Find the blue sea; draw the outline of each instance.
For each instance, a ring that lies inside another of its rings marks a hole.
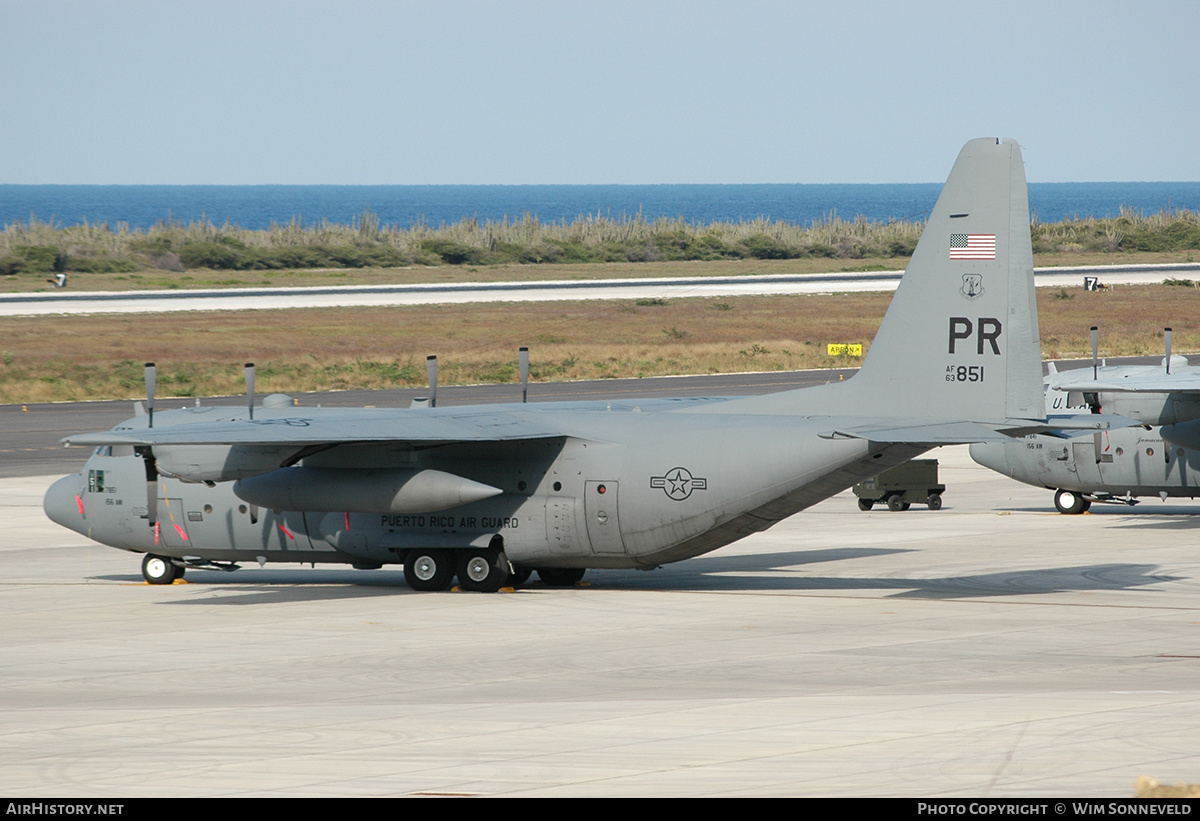
[[[161,221],[226,223],[259,230],[296,219],[307,227],[325,220],[349,225],[368,208],[385,224],[407,228],[420,223],[435,227],[469,218],[485,221],[515,220],[527,214],[546,222],[572,221],[578,217],[679,217],[694,224],[767,218],[809,226],[834,214],[847,219],[862,215],[871,221],[924,220],[936,202],[942,184],[569,185],[525,185],[369,186],[301,185],[210,186],[176,185],[0,185],[0,226],[36,219],[61,225],[126,223],[132,228],[147,228]],[[1154,182],[1146,183],[1030,183],[1031,213],[1044,223],[1075,217],[1116,216],[1124,205],[1146,214],[1173,209],[1200,210],[1200,182]]]

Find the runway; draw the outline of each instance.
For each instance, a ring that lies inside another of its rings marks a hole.
[[[895,290],[903,271],[858,273],[794,274],[727,277],[695,277],[490,283],[443,283],[404,285],[97,292],[59,291],[0,295],[0,316],[100,313],[137,313],[206,310],[231,310],[491,302],[675,298]],[[1157,284],[1168,278],[1200,280],[1200,264],[1173,264],[1060,267],[1034,270],[1038,287],[1081,286],[1085,276],[1098,276],[1104,284]]]
[[[1147,501],[1135,509],[1095,505],[1087,516],[1054,514],[1050,493],[1018,484],[971,464],[964,447],[936,451],[946,492],[942,511],[860,512],[848,492],[716,553],[653,571],[590,571],[583,586],[562,590],[534,586],[507,594],[413,593],[398,570],[368,571],[250,567],[231,574],[189,570],[186,584],[155,588],[142,583],[136,556],[99,546],[42,518],[39,498],[52,476],[1,478],[0,594],[3,598],[0,792],[30,796],[881,796],[948,797],[1131,796],[1138,775],[1195,782],[1200,771],[1200,565],[1195,548],[1198,506]]]

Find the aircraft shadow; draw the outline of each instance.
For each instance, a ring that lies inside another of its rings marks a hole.
[[[834,592],[877,591],[887,593],[887,598],[969,598],[1040,595],[1068,592],[1134,590],[1165,582],[1181,581],[1183,577],[1155,573],[1159,566],[1150,564],[1102,564],[935,578],[815,576],[776,573],[766,574],[740,565],[716,569],[701,560],[692,560],[693,571],[686,578],[672,579],[668,584],[664,578],[623,579],[597,574],[594,584],[605,589],[618,588],[641,589],[680,589],[740,592],[784,591],[789,592]],[[734,572],[739,575],[722,575]]]
[[[958,576],[923,578],[828,576],[799,575],[796,566],[909,551],[891,550],[849,549],[789,552],[752,557],[703,558],[650,573],[630,570],[590,570],[585,584],[567,592],[589,594],[618,591],[850,593],[875,591],[887,598],[947,599],[1033,596],[1073,592],[1132,591],[1189,578],[1156,572],[1157,564],[1099,564]],[[164,602],[173,605],[269,605],[279,603],[360,599],[364,596],[438,595],[411,591],[404,583],[402,572],[386,571],[367,579],[361,572],[340,570],[312,572],[255,572],[252,579],[204,573],[191,582],[221,595]],[[536,578],[517,592],[547,590]]]
[[[411,591],[398,568],[369,572],[340,568],[307,569],[299,568],[246,568],[247,572],[228,573],[219,571],[188,570],[187,583],[222,591],[220,599],[192,599],[163,602],[174,605],[267,605],[282,602],[319,601],[402,594],[431,595]],[[589,570],[589,577],[605,579],[601,589],[669,589],[712,588],[712,582],[723,580],[706,574],[726,572],[754,573],[759,574],[779,572],[796,565],[867,558],[911,551],[899,549],[869,548],[837,548],[831,549],[781,552],[743,556],[716,556],[702,559],[706,569],[700,573],[686,571],[692,562],[671,566],[671,570],[685,570],[681,575],[671,574],[671,584],[663,586],[664,574],[627,570]],[[107,581],[134,583],[141,581],[140,575],[109,575],[95,577]],[[547,589],[535,576],[522,589]],[[638,584],[645,579],[651,584]],[[583,589],[595,586],[589,583]]]
[[[1120,504],[1107,504],[1093,503],[1089,511],[1085,515],[1115,516],[1138,515],[1146,517],[1159,516],[1176,518],[1200,516],[1200,506],[1185,507],[1177,505],[1159,505],[1156,498],[1147,497],[1143,502],[1135,506]],[[1012,506],[997,509],[1017,513],[1050,514],[1072,518],[1071,516],[1058,513],[1052,505],[1045,507],[1022,507]]]
[[[909,589],[893,594],[894,598],[970,598],[1000,596],[1042,595],[1069,592],[1084,592],[1133,590],[1165,582],[1182,581],[1183,577],[1155,573],[1157,565],[1117,564],[1100,564],[1007,573],[1003,572],[971,576],[916,580],[882,580],[888,583],[897,583]]]
[[[293,569],[228,573],[220,571],[189,570],[184,584],[191,588],[219,593],[218,598],[192,598],[157,602],[169,605],[266,605],[290,602],[309,602],[360,599],[370,596],[393,596],[399,593],[411,593],[400,571],[384,571],[369,576],[359,570],[311,570]],[[95,576],[100,580],[136,585],[144,581],[138,574]]]

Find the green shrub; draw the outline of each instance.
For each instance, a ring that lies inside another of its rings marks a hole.
[[[71,255],[64,258],[65,270],[74,272],[89,273],[127,273],[141,270],[142,266],[130,259],[116,259],[105,257],[95,258]]]
[[[455,265],[472,264],[482,264],[484,255],[483,249],[475,247],[447,238],[433,238],[422,241],[421,245],[422,249],[435,255],[447,264]]]
[[[766,234],[758,233],[745,238],[741,244],[745,249],[746,255],[757,259],[784,259],[789,258],[789,253],[785,246],[776,239]]]
[[[181,264],[186,268],[235,269],[242,267],[242,255],[225,243],[203,241],[186,243],[178,252]]]

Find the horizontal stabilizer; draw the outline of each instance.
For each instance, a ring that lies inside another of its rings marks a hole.
[[[973,422],[957,420],[875,420],[876,424],[868,423],[821,433],[821,438],[829,439],[848,438],[867,440],[880,443],[932,445],[970,444],[980,442],[1005,442],[1028,435],[1058,431],[1076,431],[1080,434],[1138,425],[1136,421],[1113,415],[1085,415],[1055,416],[1047,420],[1009,419],[1002,424]]]

